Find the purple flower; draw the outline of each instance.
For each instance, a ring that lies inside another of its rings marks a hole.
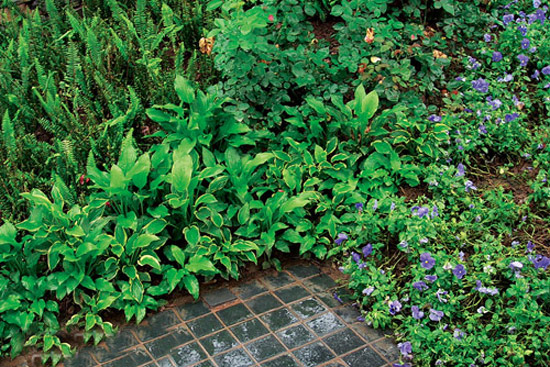
[[[541,5],[541,0],[533,0],[533,7],[535,8],[539,8]]]
[[[415,215],[421,218],[429,214],[429,209],[426,207],[415,206],[411,208],[412,215]]]
[[[428,289],[428,287],[425,282],[421,281],[416,281],[418,282],[413,283],[413,287],[418,290],[422,292],[423,291],[427,289]]]
[[[506,114],[505,117],[505,122],[511,122],[515,120],[515,119],[519,117],[519,114],[517,113],[514,113],[510,114]]]
[[[363,210],[363,203],[356,203],[355,206],[356,209],[360,212],[364,211]]]
[[[492,61],[494,62],[498,62],[502,60],[503,58],[502,53],[497,51],[494,51],[492,57]]]
[[[378,201],[376,198],[373,205],[373,212],[377,210],[378,206]]]
[[[434,309],[430,309],[430,313],[429,316],[430,320],[439,322],[444,316],[444,312],[443,311],[439,311]]]
[[[391,315],[395,315],[400,312],[402,307],[401,303],[397,300],[395,301],[391,301],[389,304],[389,311]]]
[[[446,291],[441,290],[443,289],[438,289],[438,291],[436,293],[437,299],[438,297],[439,302],[443,303],[447,303],[449,301],[441,296],[444,296],[448,294],[448,292]]]
[[[429,121],[434,122],[440,122],[442,120],[441,116],[435,115],[433,114],[428,117],[428,119]]]
[[[434,218],[439,216],[439,212],[438,209],[436,205],[434,205],[432,209],[431,219],[435,219]]]
[[[479,126],[479,130],[481,134],[487,134],[487,130],[485,126],[486,125],[480,124]]]
[[[393,363],[393,365],[391,366],[396,367],[411,367],[411,364],[409,363],[399,364],[401,363]]]
[[[368,244],[362,248],[362,252],[365,258],[369,256],[372,252],[373,251],[373,247],[370,243]]]
[[[482,93],[487,93],[488,91],[489,83],[484,80],[483,78],[479,78],[479,79],[472,81],[472,87],[476,90]]]
[[[462,279],[466,273],[466,269],[465,268],[462,264],[457,264],[459,265],[456,265],[452,272],[458,279]]]
[[[334,299],[338,301],[338,302],[342,304],[344,303],[343,301],[335,291],[333,294]]]
[[[535,70],[535,72],[531,75],[531,79],[539,80],[539,76],[540,74],[539,70]]]
[[[362,291],[362,295],[363,294],[367,296],[370,296],[373,292],[375,289],[374,287],[370,286],[366,288]]]
[[[473,183],[472,181],[468,180],[465,183],[465,190],[466,192],[470,192],[472,190],[477,190],[477,188]]]
[[[539,254],[531,260],[536,270],[537,269],[541,269],[546,270],[546,269],[550,264],[550,258],[547,257]]]
[[[531,47],[529,50],[530,53],[535,53],[537,50],[537,48],[535,47]]]
[[[498,99],[494,99],[494,101],[490,95],[488,98],[487,96],[488,105],[489,103],[490,107],[491,105],[493,110],[497,110],[502,104],[502,102]]]
[[[361,262],[361,257],[358,253],[354,252],[353,251],[352,256],[353,260],[358,264],[362,263]]]
[[[490,34],[485,34],[484,37],[484,41],[487,42],[491,42],[492,38]]]
[[[465,335],[465,333],[458,328],[457,328],[454,330],[453,337],[459,340],[462,340]]]
[[[390,211],[393,211],[395,209],[396,205],[393,201],[390,206]]]
[[[460,176],[464,176],[465,172],[464,165],[461,163],[460,162],[457,166],[457,172],[455,176],[460,177]]]
[[[432,283],[436,281],[438,279],[437,275],[427,275],[426,274],[425,279],[428,281]]]
[[[514,15],[512,14],[507,14],[503,16],[503,22],[504,26],[506,26],[510,23],[514,21]]]
[[[423,238],[419,240],[420,245],[421,244],[425,244],[429,242],[428,238]]]
[[[430,253],[422,253],[420,256],[421,266],[426,269],[428,270],[432,268],[435,264],[435,259],[432,258]]]
[[[408,242],[404,240],[400,242],[399,245],[402,248],[407,248],[408,246]]]
[[[407,342],[402,343],[398,343],[398,345],[397,345],[402,355],[405,357],[409,356],[412,352],[412,347],[411,343],[407,341]]]
[[[504,77],[500,77],[496,80],[499,82],[509,82],[513,80],[514,78],[512,74],[508,74],[506,72]]]
[[[527,66],[529,59],[529,57],[525,55],[521,54],[517,56],[517,57],[520,62],[520,66],[523,67]]]
[[[549,65],[547,66],[546,66],[541,70],[542,74],[546,75],[550,75],[550,65]]]
[[[458,255],[461,261],[464,261],[464,255],[465,255],[463,251],[460,251]]]
[[[532,252],[534,250],[535,246],[535,245],[532,241],[528,241],[527,244],[527,250],[528,252]]]
[[[529,39],[525,38],[521,41],[521,45],[522,49],[528,49],[530,47],[530,43]]]
[[[469,57],[469,61],[471,65],[470,68],[473,70],[479,69],[478,68],[482,65],[478,62],[476,61],[478,60],[472,57]]]
[[[525,37],[527,33],[528,29],[527,26],[523,25],[519,25],[521,26],[517,26],[519,27],[517,28],[520,33]]]
[[[412,306],[411,309],[413,318],[419,320],[423,318],[424,316],[424,312],[420,311],[418,306]]]
[[[341,245],[344,241],[348,239],[348,236],[344,233],[339,233],[335,241],[335,242],[337,245]]]

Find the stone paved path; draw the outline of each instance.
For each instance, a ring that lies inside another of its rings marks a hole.
[[[200,301],[164,311],[146,319],[141,325],[124,328],[115,336],[95,347],[83,348],[75,358],[65,362],[65,367],[247,367],[369,367],[390,366],[398,357],[398,351],[394,343],[382,333],[372,329],[357,321],[358,311],[348,303],[343,305],[334,299],[333,294],[338,287],[334,280],[319,268],[312,265],[294,265],[275,275],[270,274],[232,288],[222,288],[202,295]]]

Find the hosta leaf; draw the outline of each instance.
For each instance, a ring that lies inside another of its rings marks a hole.
[[[195,273],[205,272],[208,273],[218,273],[218,271],[213,264],[209,259],[203,256],[199,256],[195,255],[189,261],[185,268],[189,271]]]
[[[161,270],[161,265],[159,260],[155,257],[151,255],[144,255],[139,259],[138,264],[142,266],[148,265],[154,268],[154,269]]]
[[[182,280],[185,287],[193,297],[195,300],[198,299],[199,295],[199,283],[197,279],[194,275],[185,275]]]

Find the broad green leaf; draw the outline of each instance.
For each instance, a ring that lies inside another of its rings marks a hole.
[[[185,268],[189,271],[195,273],[205,272],[210,273],[218,273],[218,271],[213,264],[207,257],[195,255],[189,261]]]
[[[390,154],[393,150],[391,146],[388,142],[378,140],[373,143],[375,149],[378,153],[383,154]]]
[[[190,81],[184,78],[180,75],[177,75],[175,81],[175,88],[176,92],[181,100],[186,103],[191,104],[195,99],[195,91],[190,82]]]
[[[155,257],[151,255],[144,255],[139,259],[138,264],[142,266],[148,265],[154,268],[154,269],[161,270],[161,265],[158,259]]]
[[[241,208],[238,213],[238,218],[239,224],[243,225],[249,220],[250,216],[250,208],[248,203],[245,203]]]
[[[189,226],[191,227],[186,227],[183,231],[185,238],[189,244],[193,245],[197,245],[199,241],[200,237],[200,233],[198,227],[196,226]]]
[[[174,163],[172,167],[172,186],[175,192],[188,195],[187,190],[189,186],[193,172],[193,161],[191,157],[188,153],[182,153],[185,148],[182,143],[178,149],[174,152],[173,157]]]
[[[198,299],[199,295],[199,283],[197,279],[194,275],[185,275],[182,280],[185,287],[193,297],[196,301]]]
[[[135,248],[141,248],[149,246],[153,241],[160,240],[158,239],[160,238],[155,235],[149,234],[141,234],[143,235],[139,235],[136,241]]]
[[[185,267],[185,264],[186,256],[183,250],[176,246],[172,245],[170,248],[173,255],[177,263],[183,267]]]

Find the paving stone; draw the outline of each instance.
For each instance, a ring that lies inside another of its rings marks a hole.
[[[233,300],[238,299],[229,289],[225,288],[221,288],[216,290],[209,292],[202,297],[205,301],[210,307],[214,307]]]
[[[335,313],[343,319],[346,323],[351,324],[359,322],[357,318],[361,316],[361,314],[356,308],[348,306],[340,308],[334,310]]]
[[[246,300],[251,298],[267,291],[267,288],[257,280],[251,281],[253,282],[244,283],[233,288],[233,292],[242,300]]]
[[[392,339],[388,338],[384,338],[374,343],[375,349],[381,353],[385,357],[390,361],[398,360],[400,356],[400,352],[397,346]]]
[[[265,294],[267,295],[262,295],[247,302],[248,306],[251,308],[254,313],[259,314],[263,313],[283,305],[273,296],[269,294]]]
[[[104,344],[96,348],[94,348],[93,353],[95,357],[100,363],[104,363],[112,360],[119,357],[124,354],[123,351],[134,346],[138,344],[138,342],[131,332],[129,328],[124,329],[115,336],[107,339]]]
[[[215,360],[219,367],[246,367],[254,365],[253,361],[246,353],[243,349],[237,349],[216,357]]]
[[[366,367],[364,366],[373,367],[378,367],[383,365],[386,363],[372,348],[368,346],[364,348],[347,356],[342,358],[346,362],[349,367]]]
[[[157,360],[157,363],[159,367],[174,367],[174,365],[170,359],[168,358],[164,358],[160,360]],[[157,366],[153,363],[147,366],[148,367],[155,367]]]
[[[306,323],[317,335],[322,336],[326,335],[337,330],[344,328],[345,326],[337,317],[334,313],[330,312],[322,315],[306,322]]]
[[[190,366],[204,359],[206,359],[206,355],[197,342],[194,342],[178,348],[173,351],[171,355],[175,363],[176,367],[183,367]]]
[[[266,314],[260,317],[268,326],[272,331],[276,331],[299,321],[288,309],[284,308]]]
[[[253,319],[235,326],[230,329],[237,338],[238,338],[241,343],[245,343],[251,340],[259,337],[269,333],[268,329],[257,319]]]
[[[345,365],[339,362],[334,362],[336,363],[332,363],[322,366],[325,367],[346,367]]]
[[[342,355],[347,353],[366,344],[366,343],[351,330],[346,328],[346,329],[330,336],[326,337],[323,341],[338,355]]]
[[[291,357],[287,355],[283,355],[273,360],[266,362],[265,362],[260,366],[265,367],[299,367],[298,363]]]
[[[286,269],[286,271],[290,272],[291,274],[300,279],[309,277],[320,273],[320,269],[317,267],[313,265],[296,265]]]
[[[313,316],[317,315],[327,310],[326,307],[316,300],[312,298],[310,298],[292,305],[292,309],[303,319],[309,318]]]
[[[334,292],[330,293],[331,292],[318,292],[320,293],[316,293],[316,295],[323,303],[332,308],[336,308],[346,303],[341,303],[337,300],[336,300],[334,296]]]
[[[188,304],[178,307],[177,310],[183,320],[186,321],[191,320],[198,317],[206,314],[210,312],[210,310],[204,302],[200,301],[199,302]]]
[[[267,276],[261,279],[266,284],[269,289],[274,290],[285,286],[295,282],[296,281],[287,274],[283,272],[281,272],[274,275]]]
[[[205,361],[197,365],[193,366],[194,367],[215,367],[213,363],[214,362],[212,362],[208,360],[206,361]]]
[[[284,330],[277,333],[278,336],[285,345],[290,349],[292,349],[303,345],[316,338],[314,335],[302,325],[297,325]]]
[[[199,338],[201,337],[219,330],[223,328],[223,326],[213,314],[208,315],[200,318],[187,323],[188,326],[195,335]]]
[[[168,333],[167,329],[171,328],[180,323],[180,321],[174,311],[168,310],[157,314],[156,314],[148,318],[138,327],[134,331],[140,341],[144,342]]]
[[[91,355],[88,348],[85,348],[80,351],[72,358],[69,359],[64,362],[64,366],[67,367],[92,367],[96,365],[97,364]]]
[[[306,346],[294,352],[294,355],[307,367],[315,367],[321,364],[329,361],[335,357],[331,351],[325,346],[322,343],[318,342]],[[361,367],[367,366],[366,364]]]
[[[275,293],[283,302],[288,303],[310,296],[310,294],[307,290],[302,287],[298,285],[288,287],[279,289]]]
[[[237,346],[239,343],[232,337],[228,331],[222,329],[222,331],[213,335],[204,338],[200,340],[200,342],[206,351],[212,356],[223,352]]]
[[[327,291],[332,288],[337,287],[337,284],[332,278],[325,274],[321,274],[312,278],[304,280],[303,283],[306,287],[315,292]]]
[[[151,361],[151,357],[146,353],[145,349],[141,348],[137,348],[125,354],[122,358],[109,362],[101,367],[121,367],[138,366],[146,363]]]
[[[371,342],[379,339],[384,338],[385,335],[383,331],[367,326],[364,322],[362,323],[357,323],[352,325],[352,328],[360,335],[369,342]]]
[[[266,337],[253,342],[247,345],[246,347],[250,352],[255,359],[260,362],[271,357],[273,357],[285,351],[285,349],[281,343],[272,335]]]
[[[145,346],[152,356],[157,359],[167,355],[171,352],[172,349],[176,347],[186,343],[192,340],[194,338],[187,332],[183,330],[177,332],[172,332],[158,339],[156,339],[145,344]]]
[[[222,321],[228,326],[235,324],[240,321],[253,317],[253,315],[244,304],[239,304],[232,306],[217,312],[217,314]]]

